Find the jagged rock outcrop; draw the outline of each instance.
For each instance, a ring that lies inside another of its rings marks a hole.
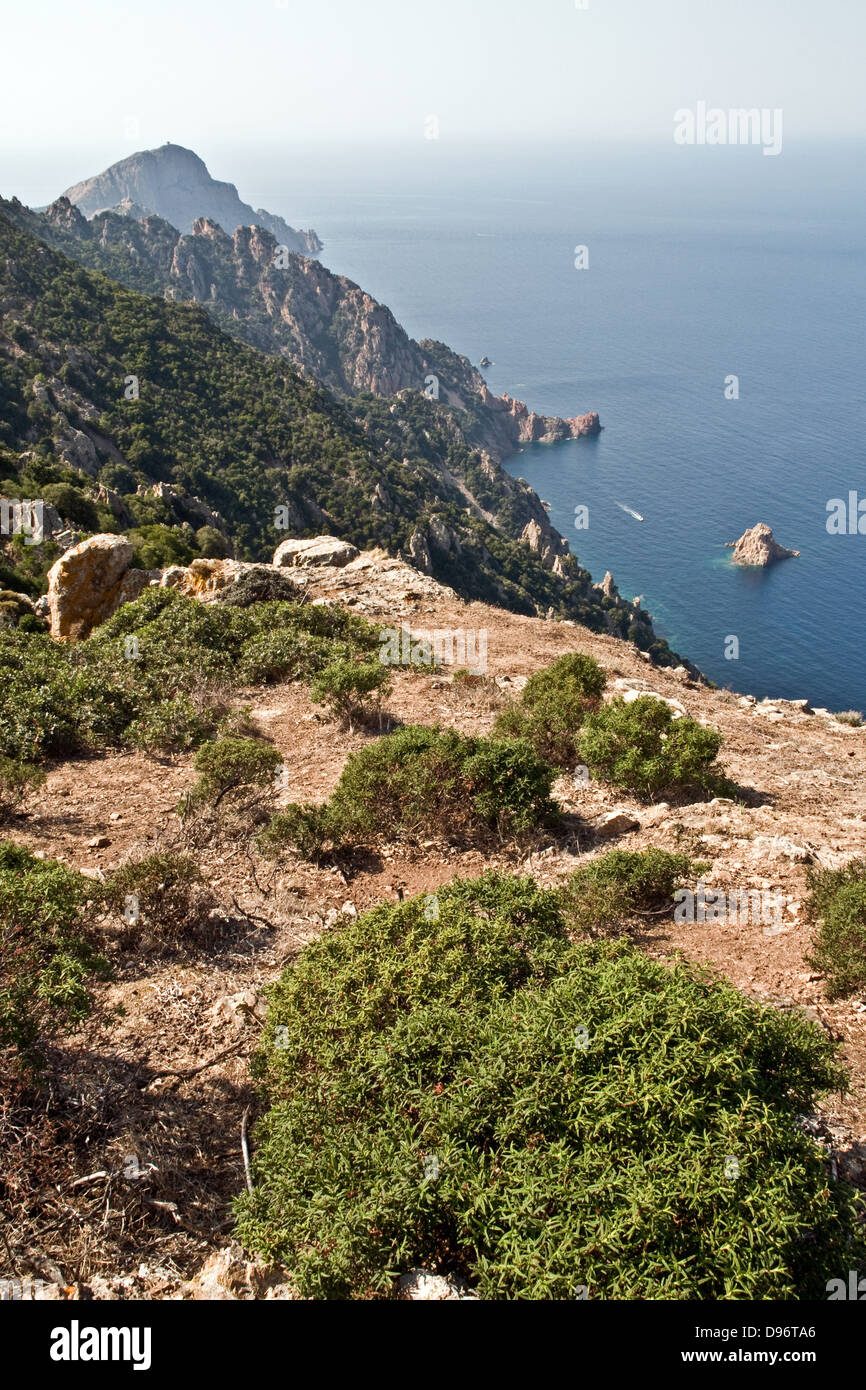
[[[635,614],[643,616],[640,606],[640,597],[630,600],[625,599],[620,595],[616,584],[610,571],[606,571],[602,581],[593,587],[597,590],[619,610],[629,610]]]
[[[63,195],[87,217],[106,210],[119,208],[123,215],[136,215],[145,209],[158,215],[183,232],[190,232],[195,218],[208,216],[230,233],[240,226],[259,225],[266,228],[278,242],[297,252],[313,254],[321,250],[321,243],[314,232],[294,230],[280,217],[242,202],[235,185],[213,179],[201,158],[192,151],[181,146],[168,143],[156,149],[138,152],[116,163],[100,174],[84,180],[67,189]]]
[[[545,528],[541,520],[533,518],[525,526],[520,538],[539,558],[544,568],[561,575],[565,573],[563,558],[569,553],[568,544],[549,524]]]
[[[601,428],[598,413],[592,412],[571,418],[545,417],[529,410],[525,403],[512,398],[505,392],[501,398],[516,429],[519,443],[538,442],[554,442],[564,439],[600,434]]]
[[[409,558],[412,565],[426,575],[431,575],[434,570],[427,537],[423,529],[416,528],[411,535],[409,543]]]
[[[196,496],[182,493],[171,484],[161,481],[149,487],[138,487],[137,493],[155,496],[167,502],[172,510],[195,527],[208,526],[225,534],[225,524],[221,515]],[[227,537],[225,542],[230,545]]]
[[[177,589],[185,595],[207,601],[219,596],[248,572],[259,569],[268,570],[272,567],[229,559],[211,559],[197,558],[188,566],[170,566],[156,576],[160,587]]]
[[[130,569],[133,546],[121,536],[98,534],[69,549],[52,567],[48,575],[48,610],[52,637],[67,640],[80,640],[88,636],[93,628],[104,621],[124,603],[136,599],[153,578],[149,571]]]
[[[733,549],[732,560],[734,564],[746,566],[760,566],[765,567],[781,559],[800,556],[800,551],[787,549],[776,542],[771,527],[765,523],[759,523],[743,534],[738,541],[726,544]]]

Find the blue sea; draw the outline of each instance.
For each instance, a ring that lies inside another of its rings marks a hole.
[[[866,379],[863,348],[866,301],[866,189],[862,146],[788,147],[775,159],[754,148],[470,149],[420,141],[417,151],[340,152],[323,149],[246,170],[244,185],[295,225],[314,226],[325,243],[321,260],[386,302],[412,336],[441,338],[476,363],[488,355],[487,381],[547,415],[599,411],[604,430],[598,438],[527,448],[505,463],[550,503],[550,518],[597,581],[610,569],[623,596],[642,595],[660,633],[718,683],[756,696],[804,697],[835,710],[866,708],[866,534],[829,535],[826,504],[853,491],[866,500]],[[734,569],[725,545],[760,520],[771,525],[779,542],[802,553],[765,571]],[[589,527],[575,530],[577,506],[588,507]],[[576,247],[587,247],[589,268],[575,269]],[[736,376],[740,398],[726,399],[726,380]]]

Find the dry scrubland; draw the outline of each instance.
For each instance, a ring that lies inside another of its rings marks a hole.
[[[606,673],[608,696],[640,681],[724,737],[721,762],[742,796],[645,800],[566,772],[552,786],[565,817],[556,828],[469,844],[434,833],[395,838],[309,863],[287,849],[276,859],[263,855],[244,824],[180,821],[177,803],[197,779],[192,753],[101,752],[46,763],[46,780],[5,824],[6,838],[97,879],[156,849],[193,854],[203,879],[194,908],[206,925],[197,939],[171,948],[145,941],[120,949],[121,917],[109,949],[115,976],[95,986],[96,1006],[80,1030],[50,1040],[40,1105],[29,1111],[10,1092],[0,1104],[3,1164],[4,1271],[53,1283],[74,1298],[85,1286],[100,1297],[291,1296],[292,1271],[225,1251],[232,1240],[232,1201],[245,1184],[242,1144],[262,1109],[249,1064],[265,1027],[265,989],[316,937],[380,904],[398,902],[495,869],[532,876],[541,887],[563,886],[575,869],[614,849],[670,849],[708,866],[702,879],[717,890],[775,890],[787,898],[781,930],[719,922],[675,924],[669,909],[633,915],[626,931],[654,960],[670,962],[677,952],[718,972],[737,989],[788,1014],[804,1011],[839,1048],[850,1077],[848,1091],[826,1095],[812,1123],[837,1174],[866,1184],[866,1007],[857,991],[830,1000],[824,978],[808,961],[813,928],[805,912],[808,864],[836,868],[866,852],[866,731],[784,703],[760,706],[649,665],[631,645],[570,624],[523,617],[458,598],[395,561],[308,572],[309,598],[330,599],[379,625],[487,631],[487,679],[454,681],[452,672],[396,669],[385,705],[390,726],[441,724],[467,735],[488,735],[497,716],[532,675],[574,650],[594,657]],[[349,755],[382,736],[376,721],[350,728],[311,700],[308,683],[293,682],[235,690],[232,703],[249,707],[249,730],[280,752],[289,785],[269,794],[273,810],[290,801],[322,803],[332,794]]]

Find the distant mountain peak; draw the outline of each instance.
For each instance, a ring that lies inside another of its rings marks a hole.
[[[277,215],[242,202],[235,184],[213,180],[202,158],[192,150],[177,144],[167,143],[155,149],[139,151],[114,164],[101,173],[69,187],[63,195],[88,218],[109,209],[139,219],[153,212],[183,233],[191,233],[195,219],[206,217],[215,222],[231,235],[239,226],[261,225],[273,235],[279,243],[301,254],[316,254],[322,247],[315,231],[296,230]]]

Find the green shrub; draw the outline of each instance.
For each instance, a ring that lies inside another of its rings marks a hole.
[[[633,852],[615,849],[575,870],[560,893],[564,917],[570,930],[595,936],[616,934],[635,916],[655,916],[666,910],[673,911],[673,895],[684,879],[697,872],[700,866],[692,864],[688,856],[652,847],[646,850]]]
[[[14,591],[3,589],[0,593],[0,627],[9,628],[17,627],[23,619],[34,617],[32,605],[25,597]]]
[[[231,544],[224,534],[216,528],[209,525],[204,525],[195,532],[195,539],[196,545],[202,557],[207,558],[225,558],[231,555],[232,549]]]
[[[259,633],[245,644],[240,665],[240,676],[250,685],[279,683],[308,678],[328,664],[334,655],[334,644],[324,637],[287,628]],[[343,648],[347,655],[350,649]]]
[[[41,786],[45,779],[45,773],[34,764],[0,756],[0,821],[5,820],[16,806],[18,806],[27,794]]]
[[[676,792],[697,788],[708,791],[719,787],[723,774],[715,762],[722,743],[721,735],[687,717],[676,718],[668,704],[651,696],[642,696],[626,704],[620,697],[588,716],[579,740],[579,756],[593,774],[614,785],[652,799],[664,792]]]
[[[215,900],[206,887],[193,858],[189,855],[159,851],[121,866],[106,879],[103,892],[105,906],[114,917],[125,922],[123,934],[127,944],[147,938],[156,943],[175,945],[201,936],[207,928],[209,914]]]
[[[322,669],[311,685],[311,697],[314,702],[326,704],[333,714],[345,723],[351,732],[353,720],[369,718],[379,702],[390,690],[390,674],[387,667],[379,662],[358,662],[345,660],[331,662]]]
[[[98,514],[94,502],[79,489],[68,483],[58,483],[44,486],[41,491],[41,497],[47,503],[54,506],[61,517],[87,531],[96,532],[99,528]]]
[[[119,690],[112,689],[110,683],[74,663],[71,650],[41,634],[25,633],[20,630],[0,632],[0,755],[32,762],[48,756],[66,756],[87,749],[92,738],[110,740],[112,731],[123,725],[133,707]]]
[[[147,570],[163,569],[175,565],[188,566],[195,555],[195,547],[185,538],[188,534],[176,528],[160,523],[137,526],[127,531],[126,537],[133,546],[133,563],[135,567]]]
[[[863,714],[859,711],[849,710],[836,713],[834,716],[837,722],[852,727],[861,727],[863,724]]]
[[[524,741],[464,737],[455,730],[424,726],[408,726],[370,743],[349,757],[327,808],[291,807],[279,814],[260,843],[273,852],[284,842],[320,846],[325,838],[341,845],[389,834],[407,837],[436,834],[455,839],[487,838],[493,830],[501,836],[522,834],[554,817],[557,811],[549,796],[554,773]]]
[[[361,657],[376,647],[376,631],[362,620],[323,605],[309,606],[270,600],[243,609],[227,603],[205,605],[168,588],[149,588],[134,602],[123,606],[85,641],[72,645],[55,642],[41,632],[24,632],[26,624],[42,625],[34,618],[23,617],[15,629],[0,628],[0,755],[32,762],[50,756],[67,756],[93,749],[128,745],[184,751],[213,736],[225,711],[225,694],[242,683],[310,677],[330,662]],[[137,646],[131,655],[127,648],[134,637]]]
[[[604,671],[592,657],[579,653],[570,653],[560,658],[549,667],[534,674],[527,683],[518,701],[501,712],[494,727],[496,737],[519,737],[529,740],[539,756],[556,768],[572,769],[578,760],[577,745],[580,731],[587,714],[597,708],[606,683]]]
[[[135,746],[149,751],[184,752],[196,748],[205,740],[213,736],[217,728],[217,721],[196,708],[189,696],[183,694],[143,709],[143,713],[128,726],[127,740]]]
[[[807,868],[807,879],[810,891],[807,907],[810,917],[820,923],[812,941],[812,952],[808,963],[826,975],[826,990],[831,999],[866,989],[866,859],[858,859],[836,870]]]
[[[329,850],[334,848],[341,838],[341,829],[327,804],[323,806],[310,803],[299,804],[294,803],[275,814],[257,838],[258,847],[267,856],[277,856],[286,845],[294,846],[302,858],[313,861],[321,859]]]
[[[92,1008],[91,979],[108,976],[108,964],[84,926],[83,907],[94,887],[90,881],[55,861],[38,859],[22,847],[0,841],[0,1049],[17,1057],[26,1067],[38,1064],[40,1043],[59,1029],[75,1027],[85,1019]]]
[[[217,808],[227,796],[241,794],[273,785],[277,769],[282,765],[282,756],[276,748],[257,739],[242,737],[226,737],[206,742],[196,753],[193,764],[200,777],[188,795],[188,804]]]
[[[819,1094],[843,1084],[832,1043],[803,1018],[761,1007],[685,963],[657,964],[624,941],[569,946],[557,896],[525,880],[490,875],[471,883],[456,881],[429,898],[378,908],[310,944],[271,991],[269,1014],[254,1070],[270,1108],[255,1132],[254,1191],[238,1200],[238,1236],[249,1249],[285,1262],[302,1298],[386,1298],[400,1273],[419,1266],[466,1276],[483,1299],[571,1300],[582,1285],[593,1299],[774,1299],[824,1297],[826,1279],[856,1264],[854,1201],[847,1185],[831,1182],[817,1144],[797,1123]]]

